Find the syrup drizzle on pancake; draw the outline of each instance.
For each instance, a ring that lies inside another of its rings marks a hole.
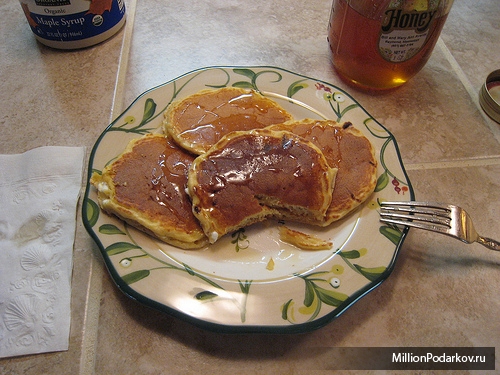
[[[275,102],[254,91],[250,91],[230,87],[216,90],[205,90],[172,104],[165,114],[164,128],[176,141],[180,146],[194,153],[199,154],[205,152],[223,136],[233,131],[250,130],[260,128],[290,120],[291,116]]]

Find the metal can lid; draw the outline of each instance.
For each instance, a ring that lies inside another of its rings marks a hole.
[[[500,123],[500,70],[495,70],[487,76],[485,82],[481,88],[479,95],[479,101],[484,111],[496,122]]]

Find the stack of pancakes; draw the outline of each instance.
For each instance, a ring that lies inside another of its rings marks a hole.
[[[372,144],[350,123],[339,124],[331,120],[296,120],[275,102],[256,92],[235,88],[224,88],[216,90],[205,90],[173,103],[166,110],[163,126],[164,134],[151,134],[132,141],[121,155],[100,174],[94,173],[90,182],[97,188],[100,207],[165,242],[184,249],[200,248],[216,241],[225,234],[268,218],[275,218],[322,226],[326,226],[343,217],[367,199],[375,189],[377,165]]]

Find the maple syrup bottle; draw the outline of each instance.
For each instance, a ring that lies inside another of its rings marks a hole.
[[[454,0],[333,0],[328,33],[328,38],[333,66],[342,78],[357,86],[369,89],[388,89],[400,86],[406,82],[422,69],[428,60],[438,39]]]
[[[104,41],[118,32],[125,22],[125,4],[123,0],[19,0],[29,25],[37,40],[50,47],[61,49],[75,49],[88,47]]]

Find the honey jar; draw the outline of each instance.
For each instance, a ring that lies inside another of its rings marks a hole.
[[[334,0],[330,18],[328,38],[333,66],[342,78],[357,86],[370,89],[389,89],[402,85],[420,71],[429,59],[450,11],[453,0]]]

